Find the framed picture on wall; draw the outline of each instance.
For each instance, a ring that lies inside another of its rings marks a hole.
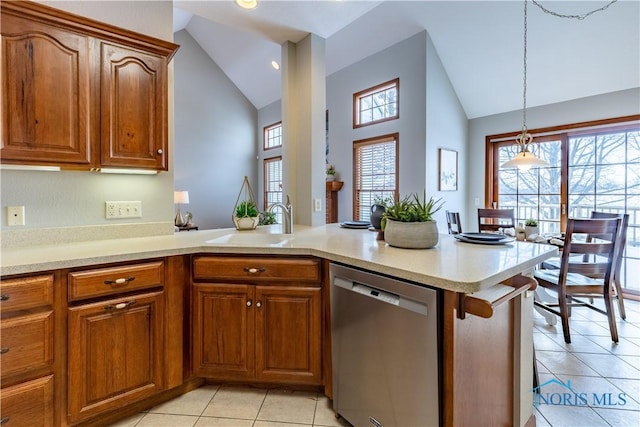
[[[441,148],[439,150],[439,191],[457,191],[458,187],[458,151]]]

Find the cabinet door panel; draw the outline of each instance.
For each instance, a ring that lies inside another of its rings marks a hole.
[[[254,327],[253,286],[243,285],[208,284],[194,284],[193,333],[193,348],[194,368],[197,374],[212,377],[238,379],[252,378],[254,374]]]
[[[101,166],[128,166],[167,170],[166,157],[166,88],[165,73],[166,61],[161,57],[106,43],[102,43],[101,53],[103,62],[101,80],[101,131],[102,147]]]
[[[39,163],[71,163],[88,165],[90,161],[90,133],[88,124],[90,119],[89,38],[78,34],[59,30],[54,27],[7,14],[2,14],[1,90],[2,106],[2,160],[14,160]]]
[[[0,357],[3,378],[16,373],[26,372],[31,370],[48,366],[53,362],[53,311],[42,312],[3,320],[1,324],[0,333],[2,353]]]
[[[53,375],[22,383],[1,390],[0,407],[0,412],[3,422],[12,427],[31,427],[35,426],[50,427],[54,425],[53,390]]]
[[[116,408],[148,396],[162,390],[163,306],[163,292],[156,292],[70,308],[68,317],[69,325],[69,407],[70,419],[74,421],[94,415],[102,411]]]
[[[321,367],[321,288],[296,288],[280,286],[256,286],[256,375],[257,379],[315,384],[322,384]]]

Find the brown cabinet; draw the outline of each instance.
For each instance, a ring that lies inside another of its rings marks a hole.
[[[54,276],[50,274],[4,280],[0,284],[0,358],[2,389],[0,393],[1,423],[15,426],[52,425],[54,417],[53,394],[54,377],[53,372],[54,350]]]
[[[33,165],[56,165],[64,167],[84,169],[108,167],[168,170],[167,147],[167,65],[178,46],[172,43],[135,33],[32,2],[2,2],[0,15],[2,36],[0,74],[1,78],[2,114],[1,154],[4,162]]]
[[[226,257],[196,256],[193,265],[193,366],[197,375],[220,380],[252,380],[262,382],[294,383],[319,385],[323,383],[322,374],[322,305],[320,263],[314,258],[275,257]]]
[[[163,324],[163,291],[148,293],[112,299],[70,308],[68,312],[68,390],[68,405],[69,421],[75,422],[109,410],[118,408],[154,394],[163,389],[162,375]]]

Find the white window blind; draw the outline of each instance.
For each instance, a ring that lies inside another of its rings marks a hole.
[[[282,202],[282,157],[276,157],[272,158],[264,159],[264,187],[265,191],[264,196],[264,207],[265,211],[274,203]],[[280,225],[282,222],[282,213],[280,209],[276,210],[276,219]]]
[[[371,206],[377,197],[395,199],[397,194],[397,148],[398,138],[396,134],[368,140],[354,142],[354,181],[355,185],[354,204],[354,218],[365,221],[369,220]]]

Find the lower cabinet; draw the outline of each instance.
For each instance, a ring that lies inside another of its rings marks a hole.
[[[95,415],[105,411],[118,408],[161,391],[163,387],[162,380],[163,316],[163,290],[125,297],[116,298],[69,308],[68,313],[68,399],[69,421],[75,422]]]
[[[258,278],[241,283],[233,281],[193,283],[192,341],[194,370],[196,375],[219,380],[238,380],[264,382],[319,385],[323,384],[322,369],[322,297],[320,281],[297,281],[291,278],[280,281],[274,276],[262,281]],[[200,264],[195,269],[195,275],[206,269],[207,260],[200,258]],[[259,272],[266,273],[270,269],[260,262]],[[251,267],[246,270],[251,274],[255,270]],[[255,260],[249,265],[255,265]]]
[[[45,377],[23,383],[2,389],[0,393],[1,397],[0,402],[0,424],[16,427],[28,427],[39,426],[48,427],[54,425],[53,386],[53,374]]]

